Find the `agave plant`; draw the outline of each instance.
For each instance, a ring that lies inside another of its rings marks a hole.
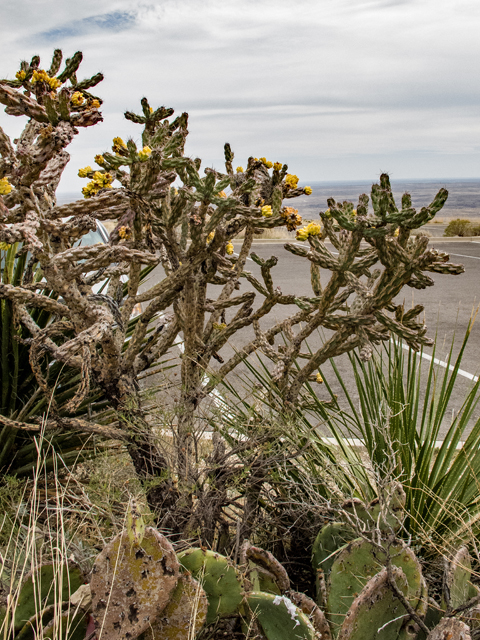
[[[267,365],[259,355],[256,363],[246,361],[247,372],[244,382],[247,393],[242,395],[231,384],[227,391],[236,402],[229,401],[228,409],[215,424],[230,441],[244,437],[241,424],[270,420],[285,424],[283,443],[295,442],[305,446],[304,453],[288,461],[277,471],[284,483],[295,484],[297,492],[310,501],[325,494],[326,475],[335,478],[338,499],[357,498],[365,502],[375,499],[382,486],[394,479],[401,482],[406,493],[406,511],[408,516],[403,526],[403,535],[414,538],[418,543],[442,543],[452,548],[480,533],[480,418],[475,418],[475,410],[480,399],[480,380],[475,377],[460,407],[448,425],[450,403],[472,327],[471,322],[455,358],[453,340],[446,361],[440,367],[434,346],[432,355],[424,360],[422,351],[416,353],[397,339],[392,339],[377,350],[370,362],[364,362],[356,351],[349,355],[354,385],[353,393],[336,364],[332,359],[333,380],[319,370],[322,387],[309,383],[304,385],[294,427],[285,423],[278,389],[270,377]],[[333,388],[341,385],[343,401],[339,402]]]
[[[98,387],[93,387],[72,415],[68,404],[76,394],[83,380],[79,372],[47,356],[40,364],[30,359],[31,336],[25,327],[16,321],[10,299],[0,299],[0,332],[1,346],[0,369],[0,469],[2,473],[19,476],[31,474],[38,455],[38,441],[33,439],[37,432],[22,430],[9,424],[10,421],[23,422],[34,422],[36,417],[38,424],[51,407],[51,403],[43,392],[33,371],[33,367],[41,367],[42,376],[54,390],[53,398],[58,416],[85,417],[94,412],[96,420],[105,423],[109,421],[108,406],[104,392]],[[52,469],[54,452],[60,455],[67,466],[98,453],[103,448],[102,443],[105,439],[89,433],[62,429],[62,431],[52,432],[42,439],[42,448],[49,451],[45,464],[47,471]],[[16,243],[1,251],[1,267],[0,284],[21,285],[27,271],[33,271],[33,281],[38,284],[43,279],[38,263],[30,263],[28,254],[19,250],[20,245]],[[53,316],[48,310],[32,308],[29,313],[38,327],[45,328],[52,322]],[[126,339],[130,337],[138,319],[132,317]],[[142,279],[152,270],[148,268],[143,271]],[[55,293],[49,296],[56,299]]]

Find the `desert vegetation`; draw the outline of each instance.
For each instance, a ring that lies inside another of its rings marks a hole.
[[[478,622],[477,547],[480,495],[478,481],[480,424],[470,427],[478,398],[478,382],[473,386],[440,447],[437,442],[469,333],[455,362],[441,378],[432,362],[425,387],[416,353],[434,344],[421,317],[423,306],[406,307],[395,300],[405,286],[420,290],[433,285],[432,272],[451,277],[464,271],[417,232],[440,211],[449,194],[442,188],[430,204],[416,212],[407,193],[397,205],[386,174],[354,203],[331,200],[316,222],[305,224],[289,201],[312,192],[283,163],[253,157],[235,168],[232,148],[225,143],[225,171],[202,167],[201,159],[185,156],[188,116],[141,98],[139,113],[127,111],[124,117],[139,125],[139,142],[114,137],[110,151],[99,149],[91,166],[78,168],[86,182],[79,201],[57,206],[56,189],[69,158],[67,147],[82,130],[102,122],[102,99],[90,92],[104,76],[78,80],[81,52],[64,61],[58,49],[46,71],[37,57],[21,64],[13,79],[0,80],[0,101],[9,115],[28,119],[16,141],[0,130],[1,363],[0,462],[4,515],[1,527],[0,616],[3,638],[255,638],[460,638],[476,631]],[[275,283],[276,255],[264,260],[254,252],[254,240],[267,229],[296,230],[297,243],[287,242],[282,249],[309,263],[311,295],[284,294]],[[332,392],[321,367],[348,353],[360,398],[360,410],[345,391],[346,409]],[[115,222],[108,243],[85,246],[79,242],[99,220]],[[176,398],[159,393],[151,381],[178,379]],[[241,365],[247,369],[242,395],[231,379]],[[233,353],[225,348],[236,333],[245,339]],[[247,257],[260,266],[261,280],[247,270]],[[286,320],[273,321],[276,305],[288,308]],[[314,350],[310,339],[321,330],[324,338]],[[159,276],[152,285],[147,280],[153,269]],[[328,399],[319,399],[318,388],[327,389]],[[181,341],[181,358],[171,355]]]

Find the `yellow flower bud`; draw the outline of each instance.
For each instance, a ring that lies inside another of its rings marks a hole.
[[[267,217],[271,217],[273,213],[272,208],[270,205],[266,205],[261,208],[262,216]]]
[[[213,241],[215,235],[215,231],[212,231],[207,237],[207,242],[210,243]]]
[[[230,241],[226,246],[226,251],[227,255],[232,255],[234,252],[234,247],[232,243]]]
[[[84,178],[88,177],[88,174],[92,172],[94,172],[93,171],[92,167],[88,166],[87,167],[81,168],[78,172],[78,176],[82,178]]]
[[[88,104],[89,107],[95,109],[96,109],[100,108],[101,104],[99,100],[97,99],[92,99]]]
[[[83,104],[85,100],[84,96],[81,92],[77,91],[72,95],[71,100],[72,104],[75,106],[79,106]]]
[[[148,159],[152,152],[151,148],[148,146],[144,146],[142,150],[138,152],[138,154],[139,160],[143,162],[148,160]]]
[[[292,189],[296,189],[298,184],[299,179],[296,175],[292,174],[287,174],[285,180],[287,187],[288,188]]]
[[[127,240],[131,235],[131,230],[129,227],[125,226],[121,226],[118,230],[118,234],[121,240]]]
[[[103,156],[104,155],[98,154],[95,157],[95,161],[99,166],[103,166],[105,164],[105,160]]]
[[[320,373],[317,373],[316,380],[317,383],[322,384],[324,381]]]
[[[238,166],[236,169],[237,174],[238,173],[242,173],[244,172],[244,168],[242,166]]]
[[[397,228],[394,233],[394,237],[398,237],[399,236],[399,232],[400,230],[401,229]]]
[[[153,107],[149,107],[150,114],[152,114],[154,110]]]
[[[224,329],[226,329],[227,326],[226,323],[215,323],[214,321],[213,326],[213,328],[218,331],[220,331]]]
[[[225,191],[221,191],[216,195],[219,197],[223,198],[227,198],[227,193],[226,195]]]
[[[310,186],[306,186],[305,188],[304,186],[304,193],[307,195],[311,195],[312,193],[312,188]]]
[[[0,195],[5,195],[9,194],[12,190],[13,188],[11,184],[9,182],[7,177],[5,177],[0,179]]]

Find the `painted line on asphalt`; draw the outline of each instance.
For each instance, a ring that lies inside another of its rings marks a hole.
[[[444,368],[448,368],[451,372],[456,368],[452,365],[450,365],[446,362],[440,360],[436,358],[433,358],[428,354],[422,352],[420,356],[430,362],[433,360],[434,364],[438,365]],[[476,376],[470,373],[460,369],[458,369],[457,373],[462,376],[472,381],[477,382],[479,378]],[[401,343],[403,349],[408,350],[411,348],[407,344]],[[391,338],[390,340],[392,343],[393,341]]]
[[[450,257],[451,256],[467,258],[478,259],[480,260],[480,257],[475,256],[471,256],[459,254],[454,254],[449,252]],[[479,242],[478,244],[480,244]]]

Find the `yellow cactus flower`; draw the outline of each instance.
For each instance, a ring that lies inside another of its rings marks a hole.
[[[80,106],[84,103],[85,99],[83,95],[79,90],[72,95],[71,99],[71,103],[75,106]]]
[[[97,109],[100,108],[101,104],[99,100],[98,99],[94,99],[90,101],[89,100],[88,106],[93,109]]]
[[[122,138],[118,137],[114,137],[113,140],[112,150],[118,155],[125,155],[127,150],[127,147],[125,143]]]
[[[5,251],[7,251],[11,246],[12,245],[5,242],[0,242],[0,250]]]
[[[21,81],[23,82],[25,80],[26,76],[26,71],[22,70],[19,70],[16,74],[16,78]]]
[[[268,161],[263,164],[265,165],[267,169],[269,169],[273,167],[273,163],[270,161]]]
[[[312,193],[312,188],[310,186],[306,186],[305,188],[304,186],[304,193],[307,195],[311,195]]]
[[[269,205],[264,205],[261,210],[262,216],[267,217],[271,217],[273,214],[272,207]]]
[[[228,242],[226,246],[226,251],[227,255],[233,255],[234,251],[234,247],[232,243],[230,242]]]
[[[113,181],[113,176],[109,173],[103,173],[99,171],[95,171],[93,174],[93,179],[81,190],[85,198],[91,197],[97,193],[102,189],[107,188],[112,188],[111,182]]]
[[[142,150],[138,152],[138,154],[139,160],[143,162],[148,160],[148,159],[152,152],[152,149],[148,146],[144,146]]]
[[[9,182],[7,177],[5,177],[0,179],[0,195],[5,195],[9,194],[12,190],[13,188],[11,184]]]
[[[93,170],[91,166],[89,166],[79,169],[78,174],[79,177],[84,178],[88,177],[88,174],[92,172]]]
[[[325,212],[324,214],[326,216],[324,217],[331,218],[331,213],[329,207]]]
[[[292,189],[296,189],[298,184],[299,179],[296,175],[292,174],[287,174],[285,180],[287,187],[288,188]]]
[[[352,214],[355,218],[357,214],[357,210],[355,209],[353,209]]]
[[[131,230],[129,227],[125,226],[121,226],[118,230],[118,234],[121,240],[128,240],[131,235]]]
[[[225,191],[221,191],[216,195],[219,197],[223,198],[227,198],[227,193],[226,195]]]
[[[266,157],[262,157],[258,159],[260,160],[259,161],[263,163],[264,165],[267,162]]]
[[[302,228],[298,230],[297,229],[296,238],[303,241],[307,239],[308,237],[313,236],[321,236],[321,227],[320,223],[310,222],[309,224]]]
[[[32,83],[35,84],[43,82],[50,88],[50,90],[54,91],[61,86],[61,82],[57,78],[49,76],[46,71],[41,69],[37,70],[34,70],[32,76]]]
[[[399,235],[400,230],[401,229],[397,228],[394,233],[394,237],[398,237]]]
[[[307,240],[308,236],[308,234],[305,228],[303,228],[296,231],[296,239],[300,241],[304,241]]]
[[[281,170],[283,165],[279,162],[275,162],[273,165],[273,167],[275,171],[279,171]]]
[[[322,384],[324,382],[323,378],[320,373],[317,373],[316,380],[317,383]]]
[[[150,114],[152,114],[154,110],[153,107],[150,106],[149,109]]]
[[[236,169],[237,174],[238,173],[242,173],[244,172],[244,168],[242,166],[238,166]]]
[[[103,166],[105,164],[105,160],[103,156],[104,155],[98,154],[94,157],[95,161],[99,166]]]
[[[307,225],[306,229],[310,237],[311,236],[316,236],[321,235],[321,224],[316,222],[311,222]]]
[[[207,243],[211,243],[213,240],[215,235],[215,231],[212,231],[207,237]]]

